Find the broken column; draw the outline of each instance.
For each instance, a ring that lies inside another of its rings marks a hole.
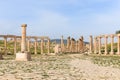
[[[30,61],[31,60],[31,56],[30,53],[27,52],[26,47],[26,30],[27,24],[24,24],[20,27],[22,27],[22,33],[21,40],[22,38],[21,43],[21,51],[22,52],[16,53],[16,60],[19,61]]]

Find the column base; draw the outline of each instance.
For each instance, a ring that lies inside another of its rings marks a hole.
[[[23,52],[25,53],[16,53],[16,59],[14,60],[19,61],[31,61],[31,54],[27,52]]]

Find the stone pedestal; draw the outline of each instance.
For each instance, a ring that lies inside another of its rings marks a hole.
[[[16,53],[16,59],[14,60],[19,61],[31,61],[31,54],[27,52],[22,53],[20,52],[21,53]]]

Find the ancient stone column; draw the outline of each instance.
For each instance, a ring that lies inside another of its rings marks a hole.
[[[30,51],[30,37],[28,37],[27,42],[27,49],[29,53]]]
[[[107,41],[108,37],[109,36],[105,35],[105,56],[108,52],[107,51],[107,44],[108,42]]]
[[[111,53],[109,54],[113,55],[114,53],[114,46],[113,48],[114,44],[113,46],[114,42],[114,35],[111,35]]]
[[[117,46],[118,44],[117,54],[120,54],[120,34],[118,34],[118,41]]]
[[[17,50],[17,40],[15,35],[14,40],[14,54],[16,54]]]
[[[94,41],[94,53],[97,53],[97,38],[95,36]]]
[[[35,46],[35,52],[33,53],[37,54],[37,38],[35,38],[35,43],[34,48]]]
[[[4,37],[4,50],[6,56],[7,54],[7,37]]]
[[[47,44],[48,48],[48,55],[50,52],[50,39],[48,39],[48,46]]]
[[[63,36],[61,38],[61,52],[65,51],[64,50],[64,47]]]
[[[94,37],[90,36],[90,40],[89,47],[90,52],[88,53],[92,53],[93,49],[93,38]]]
[[[81,36],[81,38],[79,40],[79,52],[83,52],[84,45],[83,36]]]
[[[43,48],[44,46],[43,47],[44,43],[44,39],[41,39],[41,54],[43,54],[44,50]]]
[[[69,52],[70,49],[70,37],[68,37],[67,40],[67,48]]]
[[[26,30],[27,24],[24,24],[20,27],[22,27],[22,33],[21,46],[21,52],[27,51],[26,48]]]
[[[75,52],[75,39],[73,37],[71,40],[71,49],[70,47],[71,52]]]
[[[30,61],[31,59],[31,54],[27,52],[26,47],[26,30],[27,24],[24,24],[20,27],[22,27],[22,34],[21,39],[22,37],[21,42],[21,52],[20,53],[16,53],[16,60],[19,61]]]
[[[99,36],[99,54],[101,54],[101,36]]]

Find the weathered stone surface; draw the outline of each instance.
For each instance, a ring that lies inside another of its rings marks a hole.
[[[59,53],[60,51],[60,47],[57,43],[57,45],[55,45],[54,50],[55,53]]]
[[[23,53],[16,53],[16,61],[31,61],[31,54],[27,52]]]

